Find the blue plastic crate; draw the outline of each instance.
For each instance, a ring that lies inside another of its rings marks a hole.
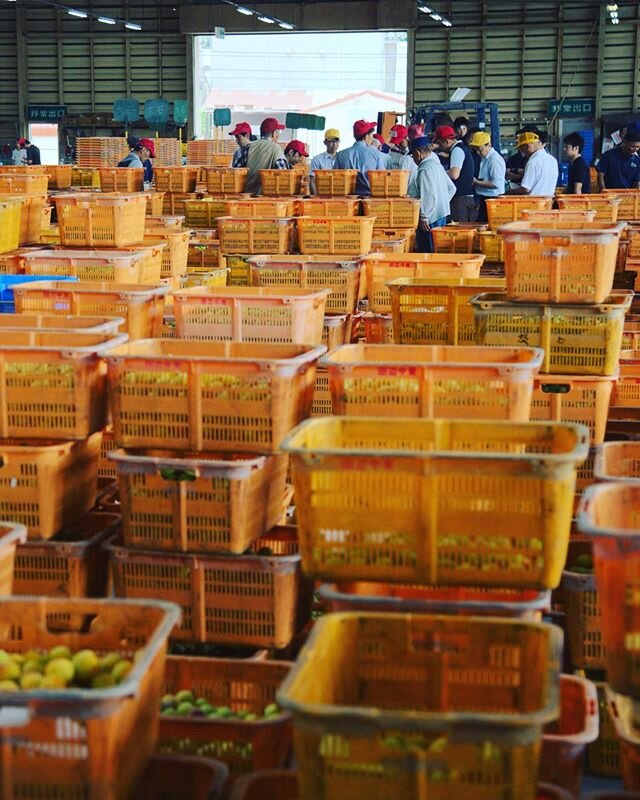
[[[78,278],[73,276],[67,276],[51,275],[53,276],[38,275],[0,274],[0,313],[15,313],[15,307],[13,286],[22,283],[28,283],[42,281],[70,281],[77,282]]]

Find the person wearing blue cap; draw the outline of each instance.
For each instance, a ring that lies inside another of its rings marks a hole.
[[[637,122],[628,125],[623,142],[616,147],[603,153],[597,165],[598,191],[605,189],[640,189],[640,126]]]
[[[410,153],[418,168],[415,177],[409,188],[409,195],[420,200],[420,213],[416,239],[416,252],[430,253],[434,251],[431,232],[432,228],[444,226],[451,211],[450,202],[456,192],[456,187],[447,174],[438,157],[433,153],[430,140],[425,135],[411,140]]]

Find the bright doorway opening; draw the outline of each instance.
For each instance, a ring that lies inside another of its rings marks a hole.
[[[407,34],[403,32],[315,33],[288,33],[277,34],[230,35],[220,40],[211,35],[195,37],[194,64],[195,135],[201,138],[214,138],[213,111],[217,108],[231,108],[233,124],[240,121],[249,121],[255,134],[259,134],[259,124],[264,117],[275,116],[284,121],[289,111],[326,117],[326,126],[340,129],[343,148],[352,144],[351,127],[356,119],[376,120],[379,111],[404,113],[406,104],[407,69]],[[298,131],[314,155],[324,149],[322,131]],[[282,139],[290,138],[286,131]]]
[[[40,149],[41,161],[42,165],[58,165],[60,160],[59,151],[59,133],[57,124],[46,124],[34,123],[29,125],[29,140]]]

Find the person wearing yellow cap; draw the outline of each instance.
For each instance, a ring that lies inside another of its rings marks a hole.
[[[531,131],[524,131],[518,135],[516,145],[522,156],[528,156],[520,187],[510,189],[508,194],[544,196],[551,197],[555,194],[559,171],[557,160],[547,152],[538,134]]]
[[[315,180],[314,176],[315,170],[322,169],[334,169],[335,158],[339,148],[340,142],[340,131],[335,128],[330,128],[325,131],[324,139],[325,151],[313,157],[310,163],[309,173],[310,179],[310,192],[315,195]]]
[[[480,156],[480,161],[478,177],[473,179],[473,183],[478,202],[478,209],[477,222],[487,222],[486,198],[495,197],[505,194],[506,163],[500,154],[492,147],[490,135],[483,131],[476,131],[469,139],[468,144],[471,150]]]

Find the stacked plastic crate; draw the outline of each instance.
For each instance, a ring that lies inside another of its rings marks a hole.
[[[0,167],[0,202],[8,200],[18,200],[21,205],[18,246],[37,244],[41,242],[42,230],[45,224],[48,202],[47,192],[48,184],[47,167],[30,166],[28,167]]]
[[[487,203],[487,211],[489,230],[482,231],[478,234],[480,249],[486,256],[488,262],[500,263],[504,262],[504,243],[497,228],[507,223],[522,220],[525,211],[531,210],[542,211],[551,209],[554,197],[536,197],[511,195],[494,198],[488,198]]]

